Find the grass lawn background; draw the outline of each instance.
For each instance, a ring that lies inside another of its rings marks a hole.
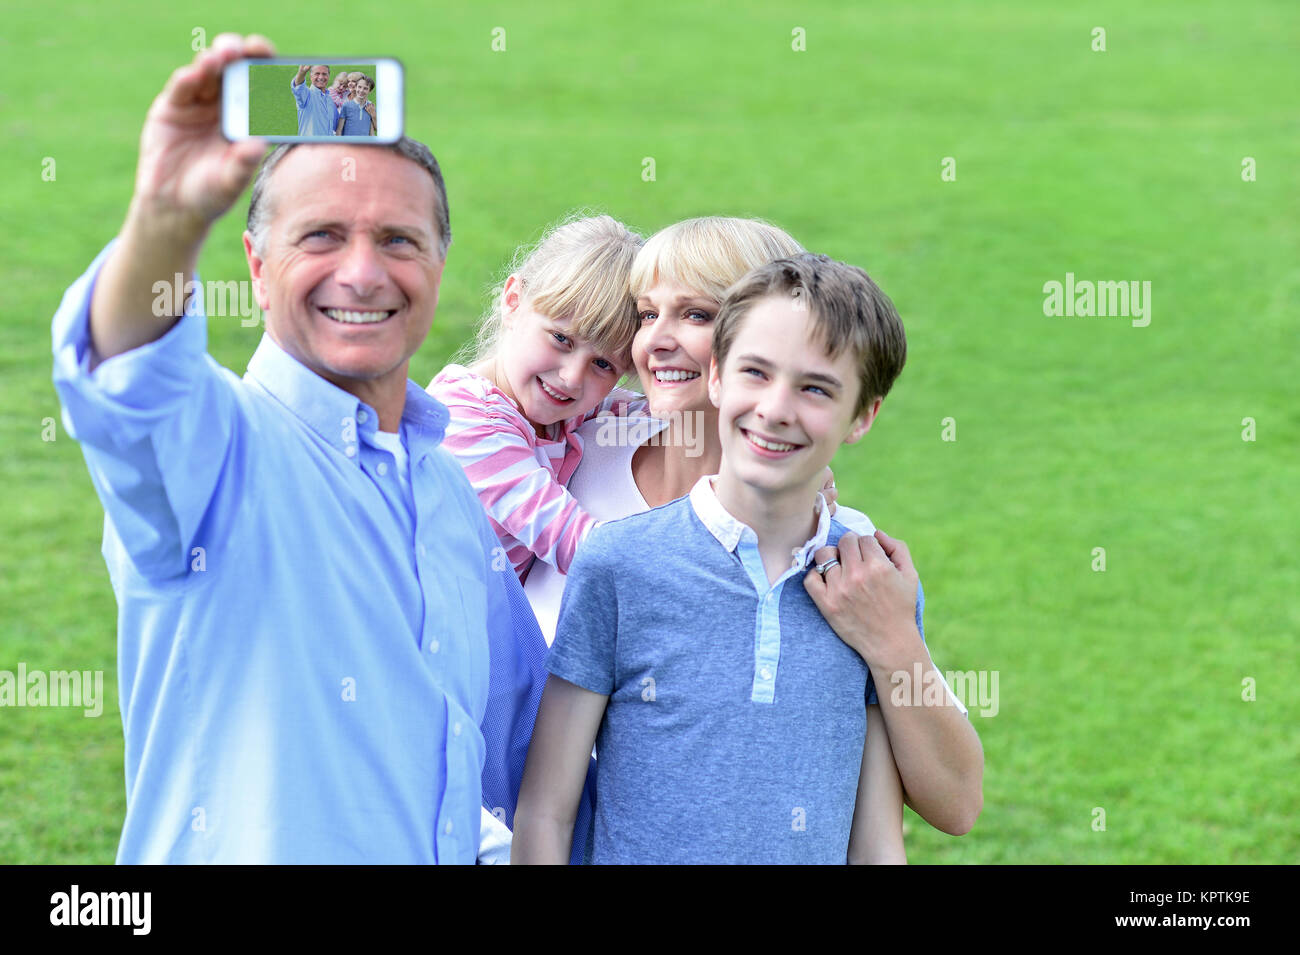
[[[111,862],[126,805],[116,683],[115,604],[99,549],[103,516],[79,450],[58,425],[56,441],[42,441],[44,419],[60,417],[50,378],[49,322],[63,291],[119,227],[130,195],[142,116],[171,71],[191,59],[193,30],[265,32],[284,55],[390,53],[407,65],[407,132],[431,144],[447,176],[454,236],[435,324],[410,373],[424,384],[473,332],[489,285],[517,246],[576,206],[609,212],[647,233],[688,215],[760,215],[788,229],[808,247],[864,266],[897,303],[909,336],[909,362],[870,435],[834,461],[842,497],[909,544],[926,586],[928,640],[941,669],[999,671],[999,713],[973,719],[986,751],[985,809],[973,833],[955,840],[907,813],[912,862],[1293,863],[1299,856],[1298,545],[1297,315],[1300,311],[1300,8],[1289,2],[1046,5],[1005,0],[887,5],[665,2],[654,5],[373,5],[345,23],[305,7],[226,2],[172,9],[128,0],[111,7],[74,2],[57,18],[36,7],[8,10],[0,54],[17,63],[15,104],[3,114],[0,363],[0,670],[103,669],[108,700],[98,720],[63,709],[0,709],[0,862]],[[1042,285],[1076,278],[1152,282],[1152,322],[1044,316]],[[247,279],[240,241],[246,198],[215,227],[201,263],[203,279]],[[261,334],[228,317],[210,322],[210,350],[241,373]],[[943,157],[956,159],[956,181],[941,180]],[[1106,52],[1093,52],[1093,28],[1106,29]],[[1106,548],[1106,571],[1092,570],[1095,547]],[[1243,181],[1243,158],[1255,159],[1256,181]],[[1255,420],[1256,441],[1243,441],[1243,418]]]

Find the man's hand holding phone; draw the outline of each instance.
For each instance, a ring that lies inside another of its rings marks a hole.
[[[273,56],[274,49],[266,37],[222,34],[190,64],[176,70],[149,109],[143,128],[134,194],[118,243],[103,266],[92,298],[90,324],[96,358],[103,360],[157,339],[173,325],[178,316],[154,314],[156,281],[174,282],[176,273],[190,279],[196,270],[199,251],[212,223],[227,211],[247,186],[267,148],[264,141],[255,139],[230,142],[221,131],[222,72],[227,64],[240,58]]]
[[[151,211],[189,226],[194,238],[228,210],[246,187],[266,150],[266,142],[257,139],[229,142],[221,133],[221,79],[226,64],[242,58],[274,55],[272,45],[265,37],[222,34],[189,65],[176,70],[151,106],[142,133],[135,199],[149,204]]]

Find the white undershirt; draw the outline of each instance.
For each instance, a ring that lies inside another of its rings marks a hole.
[[[616,520],[651,509],[633,480],[631,465],[633,455],[644,442],[667,426],[668,422],[646,417],[627,419],[626,429],[620,429],[617,443],[599,441],[603,421],[598,417],[582,424],[575,432],[583,441],[583,458],[567,486],[569,491],[585,511],[599,521]],[[544,561],[535,561],[524,587],[548,646],[553,643],[566,577]]]

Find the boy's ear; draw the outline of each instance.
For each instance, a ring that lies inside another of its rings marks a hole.
[[[255,252],[251,234],[246,230],[243,234],[243,243],[250,274],[254,296],[259,308],[264,312],[268,311],[270,303],[264,287],[263,276],[264,260]]]
[[[711,355],[708,376],[708,394],[710,401],[715,408],[719,408],[721,400],[720,371],[717,362],[716,355]]]
[[[844,440],[844,444],[852,444],[858,442],[870,429],[881,408],[883,399],[877,397],[862,413],[854,422],[850,431]]]

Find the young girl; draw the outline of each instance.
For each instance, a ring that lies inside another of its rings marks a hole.
[[[576,428],[597,413],[634,413],[636,396],[613,387],[630,368],[630,345],[639,320],[628,292],[628,275],[643,239],[610,217],[599,216],[568,221],[550,230],[532,250],[518,253],[508,279],[494,291],[493,304],[482,324],[468,365],[450,364],[437,375],[427,390],[451,411],[443,446],[460,462],[479,497],[516,573],[524,579],[536,558],[566,574],[580,540],[597,524],[564,488],[584,454]]]
[[[334,104],[336,109],[341,109],[343,105],[349,97],[348,87],[349,77],[349,73],[345,71],[340,71],[336,76],[335,81],[329,89],[328,94]]]

